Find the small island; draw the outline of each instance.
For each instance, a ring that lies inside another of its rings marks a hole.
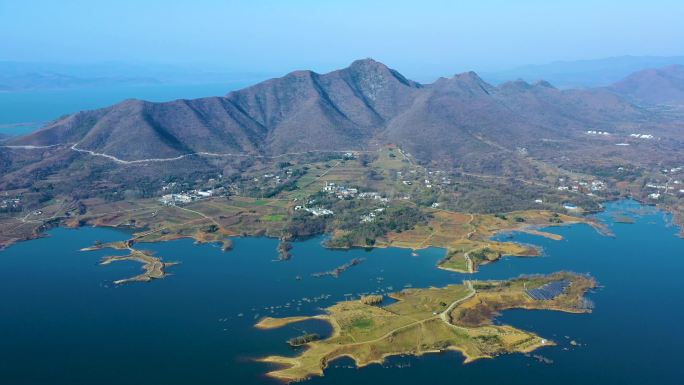
[[[132,247],[133,241],[123,241],[125,242],[99,243],[90,247],[82,249],[82,251],[89,251],[106,249],[123,250],[129,251],[129,255],[115,256],[109,256],[105,257],[101,260],[100,265],[107,265],[119,261],[132,261],[142,263],[143,273],[129,278],[115,280],[114,283],[118,285],[133,282],[148,282],[154,279],[160,279],[167,276],[165,268],[178,264],[178,262],[164,262],[161,258],[154,256],[152,252],[145,250],[137,250]]]
[[[461,352],[467,362],[513,352],[527,353],[555,343],[535,334],[509,326],[492,324],[493,318],[501,311],[514,308],[555,310],[573,313],[591,312],[591,304],[583,295],[597,284],[592,277],[566,272],[560,272],[546,276],[527,276],[505,281],[467,281],[459,285],[450,285],[444,288],[408,289],[390,295],[396,302],[381,308],[375,303],[361,300],[340,302],[326,309],[326,314],[311,317],[263,318],[255,327],[262,329],[272,329],[309,319],[322,319],[330,323],[334,331],[329,338],[304,343],[308,348],[295,357],[269,356],[259,361],[276,364],[281,367],[270,372],[269,376],[288,382],[299,381],[322,375],[329,362],[342,357],[351,357],[359,367],[382,362],[389,356],[405,354],[420,355],[427,353],[452,350]]]

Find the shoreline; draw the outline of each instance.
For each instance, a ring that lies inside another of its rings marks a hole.
[[[72,222],[77,218],[59,217],[48,220],[36,227],[40,232],[34,232],[31,236],[22,238],[8,238],[4,241],[0,240],[0,251],[19,243],[38,239],[48,236],[47,233],[54,228],[79,228],[83,227],[108,228],[122,231],[129,230],[143,231],[148,230],[144,227],[122,226],[111,226],[103,224],[95,224]],[[533,228],[549,228],[584,223],[590,226],[600,233],[606,236],[613,236],[607,226],[591,218],[597,214],[607,212],[603,205],[600,211],[585,214],[581,217],[568,215],[573,218],[586,219],[557,224],[551,223],[544,226],[524,224],[519,228],[508,229],[508,231],[521,231],[526,227]],[[678,229],[678,236],[684,238],[684,215],[681,222],[677,221],[678,217],[673,210],[649,202],[645,202],[632,198],[611,199],[605,203],[612,203],[630,199],[644,206],[652,206],[663,212],[673,214],[673,223]],[[393,244],[393,242],[371,245],[354,245],[350,247],[331,247],[322,245],[326,248],[331,249],[350,250],[355,248],[364,249],[396,247],[416,251],[438,246],[426,245],[422,247],[415,248]],[[180,239],[189,238],[201,243],[219,243],[223,241],[202,240],[192,235],[173,234],[176,236],[148,242],[161,242]],[[229,231],[225,233],[227,237],[249,237],[258,235],[242,234]],[[300,241],[319,236],[329,235],[332,233],[323,233],[313,236],[295,237],[291,241]],[[270,236],[266,234],[260,234],[269,238],[279,238],[276,236]],[[7,217],[7,219],[21,221],[16,217]],[[502,233],[507,230],[501,230],[496,233]],[[146,241],[138,241],[142,243],[149,243]],[[541,211],[553,212],[547,210]]]
[[[494,358],[502,354],[529,353],[546,346],[557,346],[557,342],[542,337],[532,331],[521,330],[509,325],[495,325],[490,318],[477,325],[468,326],[459,322],[454,323],[451,317],[440,314],[421,319],[411,323],[400,325],[380,337],[365,341],[342,343],[333,339],[341,336],[339,325],[335,325],[337,317],[344,317],[345,308],[338,303],[327,308],[328,314],[308,317],[288,317],[280,319],[265,317],[254,326],[260,329],[273,329],[310,319],[323,319],[333,327],[335,333],[326,339],[305,344],[306,349],[295,356],[287,356],[271,355],[254,360],[275,365],[275,369],[269,371],[266,375],[285,383],[304,381],[315,376],[322,376],[331,363],[342,358],[350,358],[358,369],[374,364],[382,364],[390,357],[407,355],[415,358],[428,354],[452,351],[459,352],[463,358],[463,363],[468,364],[481,359]],[[517,339],[512,340],[498,350],[487,351],[475,345],[453,341],[444,346],[438,347],[426,345],[422,350],[421,345],[414,347],[409,346],[406,351],[379,351],[377,355],[368,355],[366,350],[354,351],[355,346],[367,344],[372,349],[373,345],[387,339],[391,340],[404,332],[411,333],[418,324],[420,330],[427,327],[442,327],[441,322],[436,326],[428,326],[438,321],[443,321],[447,327],[465,331],[467,337],[476,341],[479,336],[500,335],[518,335]],[[558,301],[549,303],[527,299],[507,305],[503,303],[501,310],[515,309],[538,310],[542,309],[573,314],[591,313],[591,308],[575,308],[575,304],[582,300],[587,292],[596,286],[596,279],[567,272],[559,272],[544,276],[531,275],[509,280],[480,281],[486,283],[514,282],[518,279],[532,279],[539,277],[552,280],[561,278],[570,274],[580,283],[578,288],[567,293],[567,297],[558,297]],[[463,311],[471,308],[473,302],[477,304],[495,294],[485,289],[455,300],[454,304],[464,305]],[[507,295],[521,295],[525,297],[525,291],[518,285],[519,294],[514,291]],[[450,313],[454,310],[450,307],[443,311]],[[477,292],[480,297],[475,298]]]
[[[464,274],[474,274],[479,270],[479,266],[495,263],[508,256],[523,257],[536,257],[542,254],[540,247],[515,241],[496,241],[492,238],[507,233],[524,233],[559,241],[564,237],[544,230],[559,227],[586,224],[603,236],[614,236],[606,223],[599,221],[593,213],[578,217],[544,210],[513,211],[506,214],[512,216],[528,214],[531,220],[538,223],[512,222],[505,222],[513,226],[497,229],[491,228],[492,223],[487,224],[486,220],[491,220],[487,214],[470,214],[471,218],[470,225],[475,215],[479,216],[478,221],[466,238],[447,239],[451,244],[428,242],[432,235],[418,243],[392,239],[392,233],[382,237],[372,246],[353,245],[349,247],[328,246],[326,241],[321,242],[321,246],[330,250],[338,250],[394,248],[410,250],[413,255],[418,255],[416,251],[431,248],[439,248],[445,250],[445,256],[434,266],[441,270]],[[167,276],[164,269],[177,263],[162,261],[162,257],[154,257],[156,261],[149,262],[144,258],[136,258],[133,254],[146,252],[133,248],[134,243],[151,243],[172,241],[182,239],[192,239],[197,244],[220,244],[223,251],[231,250],[234,246],[231,238],[262,236],[277,239],[283,235],[267,234],[260,231],[253,234],[241,233],[219,227],[218,232],[206,233],[199,231],[183,233],[164,233],[165,226],[157,228],[109,225],[97,218],[82,222],[76,218],[55,218],[40,225],[41,232],[34,231],[32,237],[21,240],[10,240],[0,244],[0,250],[21,241],[38,239],[49,235],[48,231],[58,227],[73,228],[89,227],[96,228],[108,228],[128,233],[130,239],[82,248],[86,251],[109,247],[120,250],[126,248],[133,250],[127,259],[142,263],[145,273],[133,277],[117,280],[116,285],[136,281],[149,281],[153,279],[162,279]],[[300,241],[319,236],[330,238],[333,233],[327,232],[316,236],[296,237],[292,241]],[[555,217],[563,218],[561,222],[539,223],[540,219]],[[462,249],[452,256],[452,244]],[[478,231],[482,231],[475,240],[470,237]],[[203,215],[204,218],[199,218],[190,222],[212,219]],[[145,238],[160,232],[163,234],[155,238]],[[472,258],[469,254],[479,252],[478,258]],[[118,258],[100,264],[104,265],[123,258]],[[119,242],[122,247],[112,247]],[[604,205],[602,213],[607,212]],[[478,239],[484,235],[487,239]],[[448,212],[463,215],[463,213]]]

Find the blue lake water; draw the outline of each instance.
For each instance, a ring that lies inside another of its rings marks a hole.
[[[16,92],[0,92],[0,133],[15,135],[25,134],[40,128],[44,122],[50,121],[63,115],[80,111],[105,107],[130,98],[134,98],[160,102],[178,99],[189,99],[210,96],[220,96],[249,85],[250,81],[236,81],[218,84],[164,85],[120,86],[93,88],[83,88],[48,90]]]
[[[17,244],[0,253],[0,384],[275,384],[263,375],[270,368],[251,359],[270,354],[296,354],[284,341],[303,332],[329,333],[329,326],[317,320],[266,332],[252,328],[259,316],[315,314],[349,294],[399,290],[405,287],[441,286],[467,278],[500,279],[531,273],[546,273],[562,270],[592,273],[603,287],[589,295],[595,305],[594,313],[581,315],[542,311],[507,311],[496,321],[531,330],[560,344],[537,351],[555,362],[549,365],[517,353],[465,365],[458,353],[390,358],[386,364],[357,369],[347,360],[334,361],[324,376],[308,381],[312,384],[414,384],[437,378],[450,383],[511,384],[682,384],[684,373],[681,358],[684,291],[680,280],[684,271],[684,240],[677,237],[677,229],[666,226],[669,217],[655,210],[644,210],[631,200],[609,204],[607,212],[600,214],[615,234],[612,238],[601,235],[587,225],[579,225],[549,229],[566,237],[560,242],[525,234],[512,234],[514,240],[543,246],[544,255],[537,258],[508,258],[483,268],[473,277],[435,269],[444,251],[437,249],[422,250],[416,258],[408,250],[392,249],[337,251],[322,249],[320,238],[294,243],[293,260],[277,263],[276,240],[261,238],[237,238],[234,251],[222,252],[215,245],[195,245],[189,240],[144,245],[170,261],[183,262],[169,269],[173,275],[154,282],[115,286],[110,282],[139,273],[140,265],[130,262],[99,266],[96,262],[111,251],[78,252],[94,242],[126,239],[127,233],[110,229],[54,229],[47,238]],[[326,271],[360,256],[366,260],[338,277],[312,278],[311,273]],[[615,212],[634,212],[635,224],[612,223],[610,216]],[[569,345],[574,338],[581,346]]]

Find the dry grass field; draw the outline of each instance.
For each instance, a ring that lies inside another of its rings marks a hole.
[[[448,350],[461,351],[467,362],[504,353],[517,352],[529,352],[541,346],[552,344],[537,335],[508,326],[493,325],[491,321],[497,311],[514,308],[545,309],[572,312],[585,312],[590,310],[584,306],[583,294],[596,285],[592,279],[570,273],[557,273],[549,276],[525,277],[510,281],[467,282],[461,285],[451,285],[443,288],[407,289],[391,296],[398,301],[384,307],[372,306],[359,301],[343,301],[326,309],[327,314],[312,318],[325,319],[334,327],[334,333],[329,339],[307,343],[307,350],[294,357],[272,356],[261,360],[282,366],[268,375],[289,382],[303,380],[315,375],[322,375],[329,362],[341,357],[351,357],[359,367],[375,363],[382,363],[386,357],[401,354],[421,355],[426,353]],[[527,286],[533,287],[560,280],[569,280],[571,284],[568,290],[551,301],[533,300],[525,291]],[[256,326],[263,329],[276,328],[309,319],[305,317],[293,317],[279,320],[268,317]]]

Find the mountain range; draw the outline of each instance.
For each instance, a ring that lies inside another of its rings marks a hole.
[[[607,130],[626,133],[640,123],[653,121],[653,113],[633,103],[634,99],[654,101],[648,84],[655,76],[661,84],[678,76],[681,82],[681,71],[673,67],[627,79],[611,87],[579,90],[561,90],[544,81],[530,83],[520,80],[493,86],[472,72],[439,79],[431,84],[418,84],[373,59],[357,60],[345,69],[323,74],[307,71],[299,71],[218,97],[155,103],[138,100],[128,100],[106,108],[76,113],[53,121],[37,132],[9,141],[14,146],[41,146],[72,145],[76,149],[109,156],[124,161],[139,161],[180,157],[190,154],[225,155],[237,154],[270,156],[309,151],[332,151],[368,149],[380,143],[396,143],[426,162],[435,162],[467,168],[480,161],[502,166],[511,159],[500,153],[521,148],[535,150],[538,155],[550,154],[549,142],[568,141],[568,146],[588,130]],[[676,97],[677,83],[671,81],[669,97]]]
[[[653,68],[659,68],[677,64],[684,65],[684,56],[619,56],[610,58],[566,61],[558,61],[546,64],[528,65],[501,71],[483,72],[483,78],[496,84],[510,80],[519,78],[531,81],[539,79],[545,79],[560,88],[585,88],[606,87],[636,72]]]
[[[296,179],[277,185],[273,192],[258,177],[291,167],[308,172],[308,166],[343,157],[343,153],[354,151],[364,172],[353,176],[355,185],[366,186],[400,175],[370,166],[388,149],[399,149],[406,166],[439,171],[452,180],[449,202],[460,210],[480,212],[508,211],[538,207],[537,198],[558,202],[571,198],[555,188],[571,180],[604,180],[612,187],[601,199],[621,194],[648,200],[653,183],[669,184],[670,170],[681,170],[684,164],[684,106],[677,104],[681,72],[678,66],[637,73],[611,86],[588,89],[559,89],[544,80],[532,83],[520,80],[491,85],[471,71],[425,84],[415,82],[377,61],[366,59],[353,62],[349,67],[324,74],[300,70],[222,96],[157,103],[132,99],[104,108],[64,116],[27,135],[5,139],[0,145],[0,189],[8,196],[21,196],[26,209],[39,210],[51,202],[72,202],[82,212],[80,202],[132,200],[159,196],[169,184],[189,189],[222,180],[222,185],[259,197],[293,187]],[[574,203],[596,210],[593,193],[571,195]],[[682,213],[679,201],[667,198],[670,211]],[[309,170],[316,179],[328,171]]]

